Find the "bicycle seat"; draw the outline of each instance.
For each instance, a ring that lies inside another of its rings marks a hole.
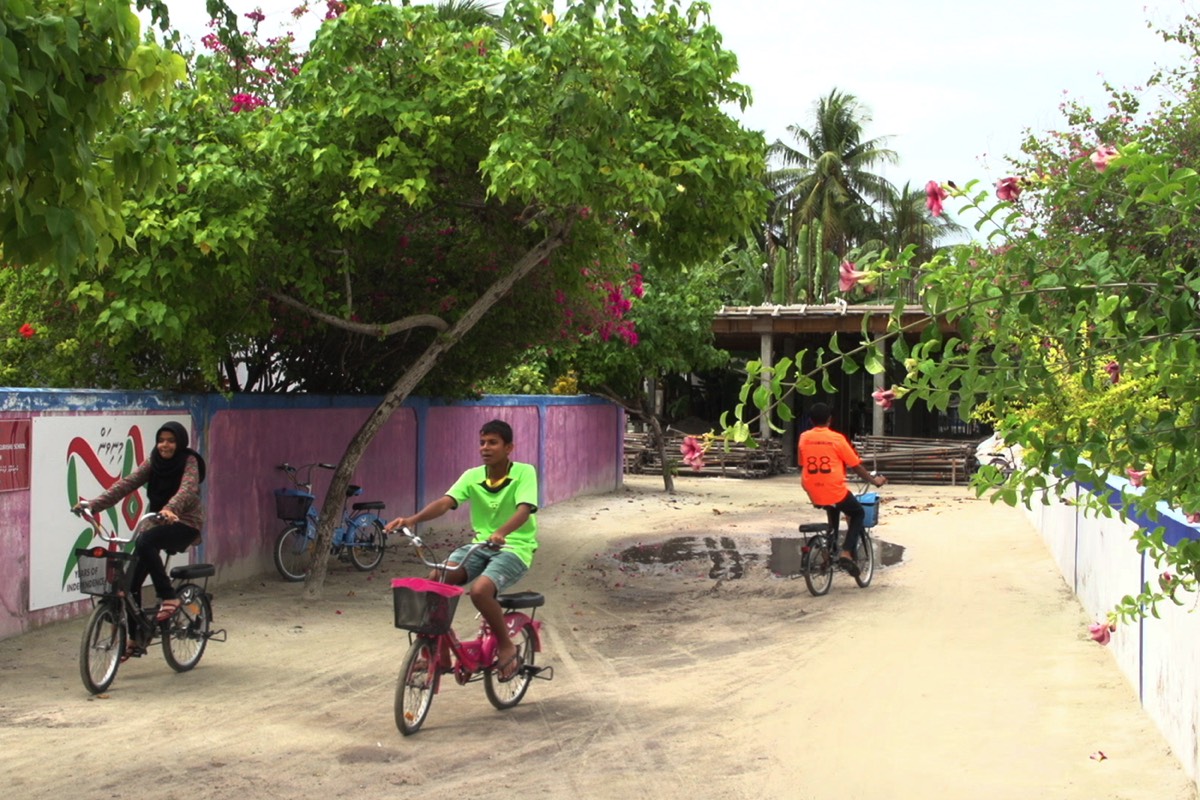
[[[524,591],[507,594],[501,594],[496,598],[504,610],[514,610],[528,608],[535,608],[542,607],[545,602],[545,598],[541,593],[530,591]]]
[[[215,574],[215,568],[213,564],[198,563],[173,567],[170,571],[170,575],[171,579],[188,580],[211,577]]]
[[[382,501],[368,501],[353,504],[352,509],[356,511],[363,510],[383,510],[386,504]]]
[[[803,523],[799,525],[799,532],[804,533],[824,533],[828,528],[828,523]]]

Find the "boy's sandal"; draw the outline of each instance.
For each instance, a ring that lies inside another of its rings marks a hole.
[[[495,667],[495,673],[500,683],[505,683],[510,681],[518,675],[523,664],[523,660],[519,652],[512,655],[509,659]]]

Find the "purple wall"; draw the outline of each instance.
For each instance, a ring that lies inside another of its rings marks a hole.
[[[273,489],[288,485],[287,477],[274,467],[280,463],[338,462],[347,443],[379,401],[366,397],[162,395],[143,393],[15,389],[0,395],[0,419],[29,419],[45,415],[90,415],[161,412],[192,417],[194,445],[206,458],[209,476],[202,489],[206,513],[204,539],[195,559],[217,565],[216,583],[275,572],[270,551],[282,523],[275,516]],[[505,396],[452,404],[413,398],[393,414],[362,457],[353,481],[366,489],[360,499],[386,502],[385,519],[411,513],[445,492],[464,469],[478,464],[478,430],[489,419],[501,418],[514,427],[514,458],[537,466],[543,508],[580,494],[613,491],[622,483],[624,412],[610,403],[587,397]],[[55,621],[77,617],[91,607],[87,600],[34,611],[29,610],[31,490],[0,491],[0,639]],[[323,499],[330,473],[314,469],[314,492]],[[467,525],[465,508],[445,518],[447,525]],[[39,456],[34,442],[32,458]]]

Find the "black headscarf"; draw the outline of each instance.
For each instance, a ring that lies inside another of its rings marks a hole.
[[[151,475],[146,487],[150,511],[160,511],[179,490],[188,456],[194,456],[197,460],[200,483],[205,479],[205,463],[200,454],[188,447],[189,439],[186,429],[179,422],[171,421],[161,426],[156,433],[150,458],[151,466]],[[163,458],[157,448],[158,436],[164,431],[169,431],[174,435],[177,445],[173,457],[169,459]]]

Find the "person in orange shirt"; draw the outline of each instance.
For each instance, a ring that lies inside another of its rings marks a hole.
[[[859,570],[853,556],[855,548],[864,529],[864,510],[853,493],[848,490],[846,482],[846,468],[852,469],[861,479],[879,488],[887,482],[886,477],[873,475],[862,465],[861,459],[845,436],[829,428],[830,407],[823,403],[815,403],[808,412],[813,427],[801,434],[798,445],[798,463],[801,475],[801,484],[815,506],[826,508],[830,527],[836,527],[839,514],[845,514],[849,521],[848,533],[839,557],[839,565],[851,575],[857,577]]]

